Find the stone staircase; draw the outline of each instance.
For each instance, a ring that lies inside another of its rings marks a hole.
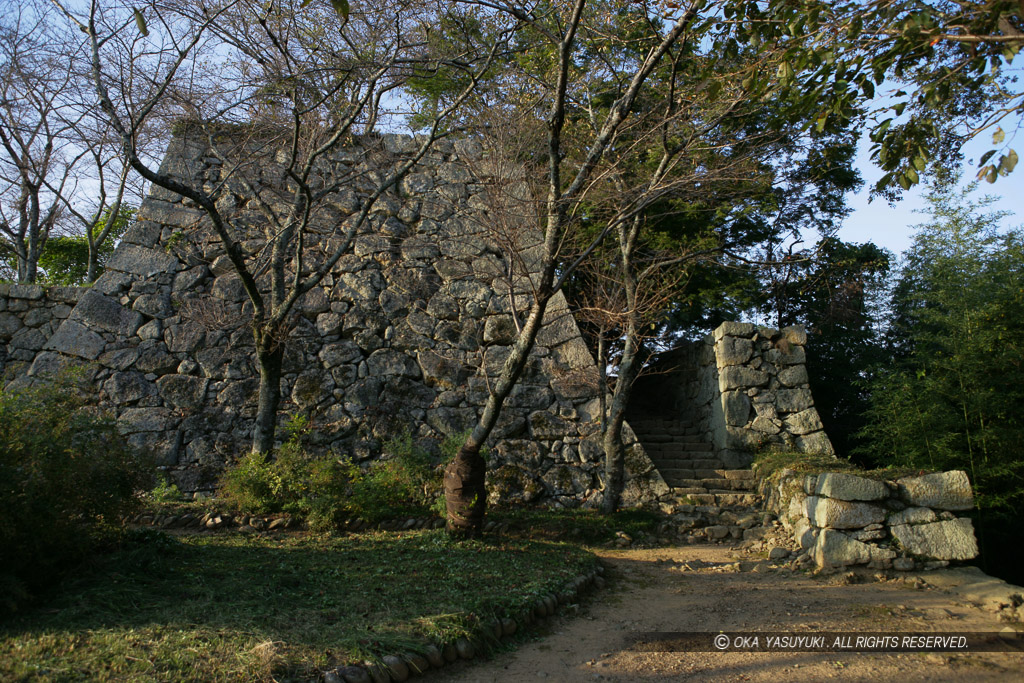
[[[724,507],[751,507],[760,503],[761,497],[755,492],[756,482],[750,469],[728,469],[714,456],[712,445],[704,441],[697,428],[687,421],[652,416],[648,414],[626,419],[679,503]]]

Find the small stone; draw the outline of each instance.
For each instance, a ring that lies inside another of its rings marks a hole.
[[[772,547],[769,552],[769,560],[775,561],[785,559],[789,557],[790,551],[785,548],[779,547]]]
[[[362,667],[354,666],[341,667],[337,670],[338,674],[344,679],[345,683],[371,683],[372,679],[368,671]]]
[[[463,659],[472,659],[476,653],[476,649],[472,642],[463,637],[458,639],[455,643],[455,648],[459,657]]]
[[[405,658],[409,667],[410,673],[416,675],[421,675],[427,671],[430,667],[430,664],[428,660],[425,656],[414,653],[412,654],[408,654]]]
[[[401,683],[408,679],[410,673],[409,668],[404,659],[395,655],[388,655],[382,658],[383,665],[391,676],[393,681]]]
[[[459,655],[456,646],[453,644],[445,644],[442,650],[442,655],[446,662],[450,663],[456,661],[459,657]]]
[[[425,649],[424,653],[430,665],[436,668],[442,668],[445,664],[445,659],[440,649],[434,645],[430,645]]]

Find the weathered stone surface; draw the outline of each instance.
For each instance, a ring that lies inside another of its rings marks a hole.
[[[875,547],[851,538],[842,532],[829,529],[822,529],[815,544],[811,550],[811,555],[818,567],[837,567],[861,564],[882,560],[890,560],[896,556],[895,552]]]
[[[728,391],[722,393],[722,402],[725,419],[727,425],[740,426],[746,425],[749,421],[751,409],[751,403],[749,398],[744,391]]]
[[[973,492],[966,472],[959,470],[946,472],[929,474],[921,476],[900,478],[897,482],[902,499],[910,505],[948,510],[968,510],[974,507]]]
[[[371,376],[398,375],[413,378],[421,377],[421,372],[419,366],[414,359],[403,353],[389,349],[380,349],[372,353],[367,359],[367,363]]]
[[[308,373],[297,376],[291,392],[291,399],[299,408],[306,409],[316,405],[327,396],[328,387],[325,386],[324,378],[318,373]]]
[[[163,432],[177,427],[178,420],[169,408],[157,407],[147,408],[130,408],[124,411],[118,418],[118,426],[120,431],[125,434],[141,432]]]
[[[725,336],[746,337],[752,336],[756,330],[756,326],[749,323],[727,322],[723,322],[719,327],[714,330],[713,335],[716,342],[720,340]]]
[[[790,344],[802,346],[806,344],[807,336],[805,328],[801,325],[784,327],[780,332],[783,336]]]
[[[785,367],[779,371],[777,376],[783,387],[801,387],[807,384],[809,380],[805,365],[798,365]]]
[[[908,553],[919,557],[936,560],[968,560],[978,556],[978,548],[971,520],[967,518],[958,519],[921,524],[903,524],[892,526],[893,536]]]
[[[806,514],[811,523],[818,527],[825,527],[835,529],[857,529],[884,521],[886,516],[886,510],[879,506],[866,503],[839,500],[817,496],[809,496],[806,500]]]
[[[425,382],[429,385],[452,389],[462,386],[470,374],[463,364],[452,358],[446,357],[429,350],[421,350],[418,355],[418,361]]]
[[[546,411],[535,411],[529,415],[528,419],[529,423],[531,436],[536,439],[556,439],[568,432],[569,426],[567,421],[558,416]]]
[[[912,507],[892,514],[886,522],[891,526],[910,524],[922,524],[936,521],[938,518],[935,512],[929,508],[917,507]]]
[[[143,318],[139,313],[125,309],[118,301],[91,290],[84,294],[81,298],[68,319],[82,323],[92,329],[99,331],[104,331],[124,337],[134,335],[143,322]]]
[[[784,417],[784,421],[790,433],[794,435],[803,435],[822,430],[823,426],[816,410],[812,408],[797,413],[793,413]]]
[[[776,392],[776,398],[775,405],[777,410],[781,413],[796,413],[807,409],[813,407],[813,400],[809,389],[781,389]]]
[[[492,316],[488,317],[485,323],[483,335],[483,340],[485,344],[507,345],[513,343],[518,335],[518,331],[511,317],[503,315],[501,316]]]
[[[130,244],[126,244],[116,250],[106,265],[107,270],[124,272],[142,277],[150,277],[163,273],[174,272],[177,268],[178,260],[167,253]]]
[[[753,354],[753,343],[750,339],[726,336],[721,339],[715,346],[715,350],[717,365],[720,368],[728,366],[745,364]]]
[[[205,331],[203,327],[196,323],[190,322],[171,326],[165,330],[164,335],[168,350],[173,353],[193,353],[203,344],[205,337]]]
[[[770,376],[765,372],[744,366],[730,366],[721,369],[719,373],[719,390],[723,392],[731,390],[744,389],[763,386],[767,384]]]
[[[142,373],[129,371],[130,372],[116,372],[103,384],[103,389],[109,397],[119,403],[133,402],[146,397],[156,394],[156,388],[152,382],[147,381]]]
[[[201,406],[205,396],[205,392],[209,379],[175,374],[170,374],[157,379],[157,387],[162,398],[168,403],[176,407],[184,409],[195,409]]]
[[[847,501],[875,501],[887,498],[889,494],[889,488],[882,482],[844,473],[823,473],[817,477],[814,490],[815,495]]]
[[[90,360],[95,360],[103,350],[106,344],[103,338],[77,321],[67,319],[58,329],[45,345],[45,349]]]

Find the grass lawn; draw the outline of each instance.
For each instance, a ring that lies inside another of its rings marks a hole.
[[[443,644],[472,632],[479,620],[513,615],[537,597],[556,590],[594,566],[595,558],[578,546],[559,542],[501,537],[455,543],[441,530],[335,536],[300,534],[245,535],[238,532],[174,536],[146,531],[126,549],[98,558],[24,612],[0,622],[0,680],[202,680],[307,680],[329,666],[422,648],[427,639]]]

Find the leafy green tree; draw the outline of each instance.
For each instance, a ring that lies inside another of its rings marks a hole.
[[[779,327],[802,323],[808,329],[807,368],[818,412],[833,444],[840,453],[848,454],[854,449],[854,436],[864,425],[863,414],[867,407],[867,393],[863,385],[872,368],[887,358],[880,331],[881,315],[878,299],[885,291],[892,258],[890,253],[872,243],[860,244],[845,243],[832,236],[820,240],[813,248],[790,254],[770,264],[766,299],[762,303],[761,314]]]
[[[990,200],[974,203],[964,193],[940,188],[929,195],[933,220],[920,226],[904,264],[891,305],[891,350],[896,362],[878,373],[870,385],[869,423],[864,432],[869,450],[879,461],[935,469],[964,469],[972,476],[980,508],[999,511],[1020,510],[1024,504],[1024,461],[1018,455],[1024,420],[1019,408],[1024,395],[1024,234],[1019,229],[999,230],[1006,213],[983,213]]]
[[[960,161],[960,148],[965,140],[990,132],[994,148],[979,159],[979,177],[992,182],[1014,170],[1018,156],[1000,125],[1016,131],[1024,108],[1024,93],[1013,84],[1012,64],[1024,42],[1024,5],[1017,0],[986,0],[974,2],[939,0],[879,0],[834,2],[830,0],[772,0],[768,5],[769,18],[748,9],[740,19],[749,21],[754,40],[772,31],[771,21],[784,22],[789,35],[790,69],[786,72],[801,89],[833,93],[820,109],[816,124],[823,127],[831,120],[850,116],[859,104],[872,100],[877,93],[885,98],[872,123],[873,158],[885,172],[875,189],[891,197],[917,183],[930,165],[938,170]]]
[[[90,248],[90,242],[87,235],[73,235],[51,236],[44,247],[39,259],[39,266],[45,273],[40,279],[43,283],[70,286],[81,286],[94,281],[103,273],[105,263],[114,250],[114,242],[122,236],[135,220],[136,209],[122,205],[119,216],[108,233],[106,229],[110,214],[109,208],[94,226],[97,233],[106,233],[108,238]]]

